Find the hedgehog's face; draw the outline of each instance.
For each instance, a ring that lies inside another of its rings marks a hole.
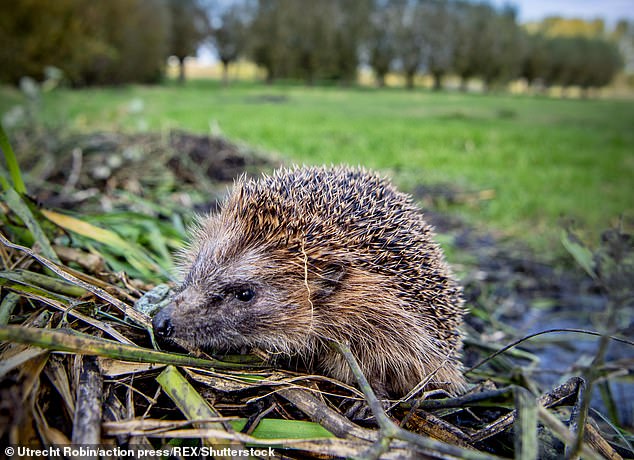
[[[153,324],[156,335],[161,339],[167,339],[189,349],[239,350],[243,347],[257,347],[265,350],[291,353],[308,345],[310,328],[314,312],[310,304],[303,275],[292,261],[287,261],[274,252],[266,254],[252,250],[242,254],[232,254],[229,258],[220,256],[212,245],[206,245],[193,258],[184,281],[169,306],[160,311],[154,318]],[[299,276],[284,275],[292,272]]]

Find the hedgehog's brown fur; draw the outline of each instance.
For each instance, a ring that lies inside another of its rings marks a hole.
[[[158,314],[162,321],[169,320],[169,336],[187,348],[221,348],[257,347],[273,353],[297,354],[327,374],[348,383],[355,381],[347,364],[325,344],[329,338],[349,344],[368,380],[380,393],[401,396],[427,378],[429,388],[442,388],[457,394],[465,388],[458,357],[461,341],[458,329],[463,315],[461,291],[444,259],[441,249],[432,241],[433,232],[409,196],[399,192],[386,181],[361,169],[305,167],[279,170],[258,180],[239,180],[218,214],[202,219],[185,254],[185,280],[172,305]]]

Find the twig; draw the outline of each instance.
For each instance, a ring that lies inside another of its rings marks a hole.
[[[469,406],[490,406],[498,400],[502,399],[506,399],[513,394],[513,387],[506,387],[496,390],[481,391],[477,393],[464,395],[459,397],[440,399],[433,399],[419,400],[419,408],[429,410],[453,408],[461,408]],[[403,407],[409,407],[411,404],[405,402],[400,404]]]
[[[381,404],[360,368],[356,359],[347,345],[332,341],[331,346],[345,359],[349,366],[380,428],[379,438],[369,451],[365,453],[364,458],[378,458],[382,453],[386,452],[392,439],[399,439],[409,443],[421,449],[429,455],[448,455],[460,458],[481,460],[499,458],[481,452],[447,444],[430,438],[424,437],[399,427],[387,416]]]
[[[591,408],[595,416],[599,418],[614,431],[614,433],[616,436],[622,443],[624,447],[634,454],[634,447],[632,443],[628,439],[621,430],[620,430],[609,420],[600,412],[593,408]]]
[[[464,374],[468,374],[499,355],[516,346],[534,337],[541,335],[552,333],[566,332],[579,333],[596,336],[604,337],[604,335],[599,332],[581,329],[571,328],[554,328],[529,335],[514,341],[485,358],[464,372]],[[623,338],[613,336],[609,335],[608,339],[634,346],[634,342]]]
[[[91,356],[82,356],[82,364],[77,391],[77,395],[73,420],[72,443],[80,445],[93,445],[101,443],[101,424],[103,381],[96,358]]]
[[[540,396],[537,402],[541,406],[547,408],[556,406],[564,400],[572,395],[577,393],[581,379],[577,377],[573,377],[563,384],[549,392]],[[473,442],[480,442],[505,430],[514,424],[517,417],[517,410],[514,410],[500,417],[492,423],[472,435],[471,438]],[[506,389],[516,395],[518,391],[524,391],[522,387],[511,386]]]
[[[613,307],[608,307],[608,316],[607,333],[601,336],[595,357],[590,365],[586,369],[584,374],[587,385],[580,386],[581,405],[576,405],[571,418],[571,429],[576,432],[576,436],[575,441],[571,448],[567,445],[566,454],[566,458],[575,459],[580,455],[584,439],[584,434],[588,417],[588,413],[591,403],[593,386],[600,368],[604,362],[610,338],[609,334],[614,328],[614,313],[617,309]]]
[[[354,424],[337,412],[331,409],[325,404],[307,390],[296,388],[287,388],[278,390],[278,394],[293,404],[298,409],[310,417],[311,420],[318,423],[339,438],[347,438],[354,437],[367,440],[375,441],[377,437],[374,431],[362,428]]]
[[[406,428],[411,431],[442,441],[450,445],[461,446],[467,448],[471,447],[472,441],[470,436],[459,428],[443,419],[425,411],[420,411],[416,412],[410,411],[408,415],[410,416],[406,423],[401,422],[400,426]]]
[[[72,164],[71,171],[67,180],[65,184],[62,189],[62,194],[70,194],[72,189],[74,189],[78,182],[81,174],[83,155],[82,148],[77,147],[72,150]]]
[[[541,405],[538,405],[538,415],[540,420],[562,441],[567,444],[573,443],[575,442],[575,438],[565,425]],[[601,460],[601,458],[595,451],[591,449],[585,444],[582,444],[580,452],[583,454],[584,458],[595,460]]]

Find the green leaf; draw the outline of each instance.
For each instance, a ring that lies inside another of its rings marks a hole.
[[[21,196],[12,188],[10,188],[4,192],[5,200],[10,209],[21,219],[32,234],[39,246],[43,255],[57,263],[60,263],[60,260],[50,244],[50,243],[39,223]]]
[[[15,191],[20,194],[26,194],[26,189],[15,154],[11,146],[8,138],[1,123],[0,124],[0,149],[3,151],[8,170],[9,170]],[[6,181],[1,181],[5,191],[8,191],[7,185]]]
[[[527,460],[536,459],[538,455],[537,421],[538,417],[537,412],[537,398],[524,388],[518,386],[515,389],[515,404],[517,412],[517,420],[514,431],[515,449],[515,459]]]
[[[0,277],[5,279],[31,286],[40,287],[50,291],[72,297],[80,297],[88,293],[87,291],[79,286],[74,285],[64,280],[37,273],[22,269],[16,269],[18,270],[0,271]]]
[[[597,275],[594,270],[593,257],[592,253],[570,229],[565,229],[562,233],[561,240],[563,245],[568,252],[572,255],[575,260],[591,277],[596,279]]]
[[[42,210],[42,214],[51,221],[60,227],[100,243],[114,250],[120,255],[124,257],[131,266],[145,276],[148,277],[153,273],[159,273],[164,274],[165,270],[160,267],[156,262],[139,247],[129,242],[113,231],[92,225],[91,223],[78,219],[74,217],[49,210]]]
[[[8,324],[11,315],[21,296],[13,292],[9,292],[4,298],[0,306],[0,325],[4,325]]]
[[[252,434],[253,437],[260,439],[318,439],[335,437],[334,435],[317,423],[305,421],[274,419],[262,419]],[[246,424],[246,420],[237,420],[230,423],[236,431],[241,431]]]
[[[180,373],[174,366],[169,366],[156,378],[163,389],[174,402],[188,420],[203,420],[221,416],[196,390]],[[321,439],[335,436],[317,423],[304,421],[273,419],[262,419],[251,435],[256,438],[261,439]],[[246,418],[229,422],[235,431],[242,431],[246,424]],[[201,427],[225,430],[224,426],[218,422],[204,422]],[[211,444],[224,442],[220,440],[208,440]]]

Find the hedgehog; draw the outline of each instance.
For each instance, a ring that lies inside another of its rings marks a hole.
[[[339,166],[282,168],[257,179],[238,179],[217,213],[199,218],[181,258],[183,280],[170,302],[153,319],[154,332],[162,342],[172,342],[190,350],[263,350],[270,356],[298,356],[312,369],[344,382],[353,383],[355,379],[343,357],[328,344],[333,340],[348,345],[377,394],[399,398],[423,382],[425,389],[441,389],[456,395],[466,389],[460,361],[463,308],[462,291],[434,238],[434,233],[410,195],[399,192],[389,181],[364,169]]]

